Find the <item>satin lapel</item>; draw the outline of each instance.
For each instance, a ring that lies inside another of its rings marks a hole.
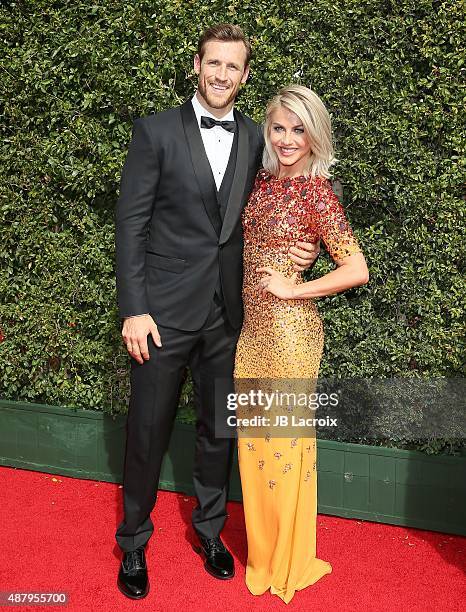
[[[195,175],[205,208],[211,222],[217,234],[220,235],[222,224],[217,197],[217,192],[215,183],[200,133],[199,128],[191,101],[189,100],[181,106],[181,115]]]
[[[241,213],[248,169],[249,147],[249,136],[246,124],[242,116],[235,109],[234,113],[238,128],[238,143],[236,165],[227,206],[220,236],[219,244],[225,243],[228,239],[236,224]]]

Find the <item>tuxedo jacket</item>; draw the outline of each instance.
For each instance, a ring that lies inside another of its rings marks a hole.
[[[208,316],[216,287],[223,296],[227,317],[235,330],[242,325],[242,258],[243,242],[241,214],[253,185],[262,158],[263,138],[260,126],[235,109],[234,114],[237,127],[228,166],[221,188],[217,190],[191,100],[181,106],[134,120],[131,140],[121,176],[120,192],[115,211],[116,233],[116,271],[119,317],[150,313],[158,325],[186,331],[199,331]]]

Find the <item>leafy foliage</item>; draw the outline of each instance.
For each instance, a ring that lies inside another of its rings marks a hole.
[[[0,344],[0,385],[5,398],[125,412],[128,393],[128,360],[121,342],[115,299],[113,212],[133,119],[180,103],[193,93],[196,82],[192,62],[198,36],[206,26],[227,20],[241,25],[252,40],[255,52],[251,77],[238,98],[238,108],[261,121],[267,99],[281,86],[295,81],[313,87],[332,113],[339,161],[334,173],[344,186],[344,205],[369,263],[371,278],[368,286],[318,301],[326,329],[326,348],[321,374],[328,377],[457,376],[461,370],[464,288],[461,276],[465,128],[463,110],[464,15],[461,1],[403,0],[317,0],[313,2],[242,0],[232,3],[215,0],[142,0],[96,3],[80,1],[16,0],[0,7],[2,86],[0,226],[0,324],[5,339]],[[319,274],[331,268],[325,258],[316,269]],[[189,404],[190,385],[184,387],[183,404]]]

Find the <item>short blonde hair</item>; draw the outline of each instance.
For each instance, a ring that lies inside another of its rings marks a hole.
[[[291,85],[280,89],[276,96],[268,103],[266,111],[266,119],[264,127],[265,144],[262,161],[264,169],[277,176],[279,172],[279,160],[270,142],[271,120],[271,115],[274,110],[281,106],[286,108],[297,115],[302,123],[306,134],[309,138],[311,143],[311,152],[308,165],[303,173],[307,176],[321,176],[327,178],[331,176],[328,168],[337,161],[334,155],[334,151],[330,116],[322,101],[314,91],[301,85]]]

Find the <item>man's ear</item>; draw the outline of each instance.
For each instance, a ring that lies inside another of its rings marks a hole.
[[[241,82],[243,85],[246,81],[249,75],[250,69],[249,64],[245,67],[241,81]]]
[[[201,63],[201,59],[198,53],[194,57],[194,62],[193,64],[195,73],[198,74],[200,73]]]

